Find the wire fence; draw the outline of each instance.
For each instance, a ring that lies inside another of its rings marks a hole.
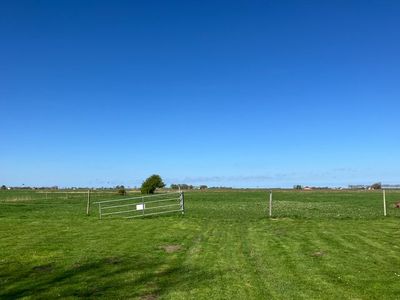
[[[158,214],[163,211],[169,212],[181,209],[179,196],[177,192],[158,194],[149,198],[142,198],[139,191],[129,191],[125,196],[118,195],[118,191],[86,190],[73,191],[35,190],[0,190],[0,215],[5,216],[36,215],[40,216],[53,215],[63,215],[81,217],[87,214],[95,217],[99,216],[98,204],[92,205],[96,202],[111,201],[102,204],[102,217],[112,218],[117,217],[137,217],[153,213]],[[383,191],[332,190],[316,191],[274,190],[272,195],[271,218],[303,218],[307,219],[320,218],[366,218],[375,218],[384,216]],[[263,218],[269,216],[269,194],[264,190],[240,190],[236,191],[191,191],[189,207],[191,212],[190,217],[219,218]],[[396,205],[400,206],[400,190],[391,189],[385,191],[386,213],[387,217],[400,217],[400,209]],[[140,206],[142,200],[146,199],[142,210]],[[150,199],[158,201],[150,204]],[[105,206],[118,206],[110,208]]]
[[[393,216],[400,217],[400,208],[398,207],[400,202],[400,190],[380,191],[371,192],[363,191],[342,191],[338,192],[330,191],[317,193],[304,191],[302,192],[275,192],[269,193],[265,196],[266,210],[266,215],[275,218],[283,218],[287,217],[292,218],[374,218],[384,216]]]
[[[23,204],[31,203],[38,204],[42,203],[43,204],[63,204],[85,200],[86,200],[89,194],[91,201],[99,201],[107,199],[120,198],[121,196],[115,191],[95,191],[91,190],[77,191],[53,191],[51,190],[47,191],[25,190],[7,190],[5,191],[0,191],[0,203]],[[128,196],[136,195],[140,193],[139,191],[130,191],[123,197],[130,197]]]

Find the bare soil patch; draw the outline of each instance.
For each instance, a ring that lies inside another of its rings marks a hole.
[[[327,254],[323,251],[318,251],[314,252],[311,256],[316,257],[321,257],[326,255]]]
[[[155,294],[147,294],[149,295],[145,295],[140,298],[142,300],[155,300],[159,299],[159,296]]]
[[[144,295],[144,296],[139,299],[141,300],[157,300],[159,297],[157,295],[153,294],[147,294],[149,295]]]
[[[181,250],[182,250],[182,246],[180,245],[176,245],[177,244],[173,245],[167,245],[160,247],[166,251],[164,252],[171,253],[177,252]]]
[[[105,259],[105,263],[112,265],[115,265],[120,263],[124,260],[122,258],[118,257],[108,257]]]
[[[36,266],[33,267],[32,270],[39,273],[49,273],[53,271],[54,269],[54,264],[52,263],[50,263],[48,264]]]

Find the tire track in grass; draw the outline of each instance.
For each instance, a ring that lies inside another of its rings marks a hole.
[[[322,249],[327,253],[322,257],[314,260],[313,268],[318,275],[322,278],[329,288],[326,290],[331,292],[326,295],[349,298],[365,298],[365,287],[360,284],[360,278],[364,274],[359,270],[365,267],[363,258],[360,261],[360,246],[354,243],[354,237],[348,235],[348,221],[344,225],[341,220],[341,223],[335,222],[333,224],[324,222],[315,224],[313,233],[309,239],[309,244],[304,248],[312,251],[307,247],[311,246],[317,249]],[[361,254],[364,259],[365,255]]]
[[[224,224],[224,226],[220,229],[222,232],[219,239],[220,250],[220,254],[216,262],[219,266],[219,270],[221,273],[221,282],[224,286],[224,297],[227,299],[236,299],[240,298],[244,299],[248,299],[249,295],[245,284],[249,281],[241,263],[238,256],[238,245],[239,241],[235,238],[237,229],[236,228],[237,224],[232,224],[231,226]],[[229,282],[229,285],[225,284]]]
[[[238,222],[208,222],[203,228],[202,232],[195,240],[193,245],[188,252],[187,264],[196,267],[206,267],[211,276],[208,282],[208,287],[203,286],[195,287],[190,294],[186,298],[200,299],[208,293],[214,299],[258,299],[267,297],[263,283],[260,279],[260,274],[255,268],[255,264],[251,255],[252,242],[248,240],[247,235],[248,231],[247,227]]]
[[[238,250],[238,245],[240,242],[240,238],[237,234],[237,228],[238,224],[235,222],[225,222],[222,224],[216,224],[217,229],[214,233],[216,239],[215,242],[213,252],[217,253],[214,262],[217,268],[219,276],[219,289],[221,289],[221,299],[250,299],[248,288],[249,287],[243,284],[249,282],[248,274],[244,270],[243,262],[240,258],[240,254]]]
[[[267,298],[284,299],[292,299],[307,298],[309,295],[304,295],[297,287],[304,285],[304,280],[301,280],[300,271],[301,267],[298,263],[297,255],[295,250],[297,242],[296,240],[290,239],[286,236],[275,236],[274,231],[278,229],[282,229],[280,225],[269,222],[258,225],[256,229],[252,228],[251,233],[251,238],[256,246],[255,252],[258,259],[257,264],[264,266],[262,269],[258,268],[263,276],[263,281],[262,286],[266,289],[271,296]]]
[[[343,296],[325,277],[326,275],[320,270],[326,262],[325,252],[318,253],[318,249],[328,249],[318,242],[318,234],[309,233],[309,227],[315,228],[314,224],[309,222],[297,224],[266,224],[271,227],[263,234],[257,230],[253,230],[253,234],[257,234],[260,239],[260,235],[267,250],[264,250],[264,260],[271,270],[267,276],[269,285],[274,293],[275,298],[302,298],[306,299],[313,298],[335,298]],[[258,252],[263,251],[262,247],[257,248]],[[321,230],[317,228],[317,231]]]
[[[236,251],[234,259],[239,262],[239,266],[242,270],[242,275],[241,280],[243,289],[246,293],[247,299],[269,299],[273,298],[273,294],[267,281],[266,280],[270,271],[267,267],[267,265],[263,259],[263,255],[257,250],[257,246],[260,242],[260,236],[253,236],[252,227],[259,222],[250,222],[246,224],[236,224],[235,229],[235,234],[233,237],[237,244]]]
[[[348,253],[352,253],[356,250],[354,246],[341,237],[341,229],[336,226],[332,226],[332,224],[319,221],[320,222],[306,222],[303,234],[307,236],[306,243],[303,243],[301,250],[305,261],[308,265],[311,272],[310,276],[309,285],[318,287],[314,289],[322,296],[332,298],[344,297],[345,298],[358,298],[360,294],[352,288],[350,288],[344,274],[348,272],[343,272],[343,266],[338,269],[338,265],[344,265],[339,262],[345,257],[343,254]],[[312,232],[306,228],[313,228]]]
[[[379,228],[374,227],[373,233],[369,230],[370,224],[365,224],[365,229],[360,231],[360,233],[351,237],[352,241],[358,246],[358,254],[353,256],[359,271],[359,278],[353,280],[353,286],[360,286],[360,290],[366,295],[374,295],[378,298],[383,292],[392,294],[394,299],[398,299],[398,295],[400,295],[400,260],[397,249],[391,250],[391,243],[387,243],[396,236],[396,231],[391,231],[384,222]],[[375,273],[375,277],[370,275]],[[370,276],[364,275],[369,273]],[[392,280],[387,279],[392,278]]]
[[[357,221],[352,221],[344,223],[340,222],[318,224],[317,226],[322,228],[314,231],[313,236],[309,240],[312,246],[318,248],[325,249],[327,255],[315,261],[314,268],[318,274],[322,275],[326,282],[328,282],[334,292],[332,295],[340,291],[339,297],[352,298],[362,298],[374,296],[379,298],[383,291],[376,288],[371,288],[372,283],[378,281],[377,277],[382,273],[381,266],[391,266],[388,262],[380,264],[376,264],[374,260],[378,257],[385,257],[384,252],[381,252],[381,247],[370,241],[366,243],[361,242],[368,233],[363,230],[356,234],[348,234],[349,223],[353,224],[359,228],[365,225]],[[371,274],[379,275],[371,277]]]
[[[302,244],[309,243],[308,237],[302,233],[302,227],[296,226],[294,234],[288,234],[288,236],[282,237],[277,240],[275,250],[277,254],[272,257],[273,262],[278,261],[281,263],[277,267],[277,272],[282,274],[283,273],[285,277],[290,273],[290,280],[281,277],[280,279],[285,283],[285,298],[287,297],[297,299],[301,299],[320,298],[320,291],[315,289],[314,281],[310,284],[309,276],[312,276],[312,271],[307,263],[301,250]]]
[[[191,282],[191,286],[184,291],[180,295],[182,299],[204,299],[217,296],[221,294],[221,290],[216,288],[217,286],[223,287],[223,280],[220,279],[221,275],[218,268],[213,264],[217,259],[218,255],[218,251],[215,251],[215,245],[217,244],[216,237],[217,228],[211,222],[202,222],[199,233],[197,233],[193,239],[192,243],[187,252],[186,257],[183,263],[187,268],[189,272],[194,269],[201,269],[203,273],[208,275],[208,278],[201,278],[196,282]]]
[[[279,291],[280,280],[278,280],[279,276],[274,271],[274,267],[270,260],[272,253],[273,246],[277,243],[273,239],[270,227],[267,231],[265,228],[266,224],[262,224],[260,228],[260,224],[253,224],[248,230],[248,235],[249,239],[252,243],[252,248],[253,266],[257,271],[258,280],[260,285],[260,288],[263,289],[263,293],[267,299],[276,299],[283,295]]]
[[[299,250],[303,242],[304,237],[292,236],[293,225],[287,226],[288,224],[283,225],[272,223],[266,223],[261,226],[267,226],[267,229],[255,225],[251,229],[252,240],[256,241],[255,251],[257,259],[257,264],[264,266],[262,269],[258,268],[263,276],[263,285],[269,292],[270,298],[281,299],[296,298],[294,299],[302,298],[307,299],[312,298],[311,295],[315,298],[320,298],[324,295],[322,286],[316,284],[318,281],[312,273],[306,260],[308,257]]]

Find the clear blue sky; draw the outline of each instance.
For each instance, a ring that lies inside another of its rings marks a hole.
[[[168,184],[175,182],[250,187],[290,186],[294,184],[317,185],[342,185],[373,182],[400,183],[400,1],[349,1],[1,1],[0,8],[0,100],[1,107],[0,184],[13,185],[106,186],[120,184],[134,186],[153,173],[159,173]]]

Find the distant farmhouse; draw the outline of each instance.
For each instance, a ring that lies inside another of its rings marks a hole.
[[[400,189],[400,184],[384,184],[376,183],[372,185],[349,185],[348,188],[351,189],[358,189],[358,190],[362,189],[366,190],[383,189]]]

